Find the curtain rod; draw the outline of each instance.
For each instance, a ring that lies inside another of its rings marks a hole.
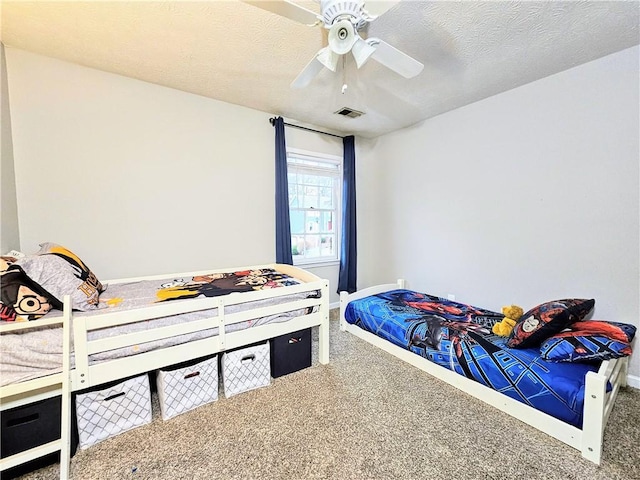
[[[284,121],[284,125],[287,126],[322,134],[344,139],[345,137],[338,135],[313,129],[298,125],[292,124],[285,122]],[[268,120],[273,127],[275,123],[275,118],[273,117]]]

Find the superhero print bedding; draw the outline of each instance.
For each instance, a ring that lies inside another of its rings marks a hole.
[[[492,325],[504,319],[502,314],[409,290],[398,289],[370,296],[350,302],[346,307],[344,315],[347,322],[372,333],[433,362],[578,428],[582,428],[585,387],[585,377],[587,372],[599,370],[596,363],[555,363],[543,359],[539,346],[528,348],[507,348],[507,338],[498,336],[491,332]]]

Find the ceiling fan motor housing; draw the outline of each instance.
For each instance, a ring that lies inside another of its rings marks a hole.
[[[362,27],[366,21],[366,15],[364,11],[364,0],[321,0],[321,8],[323,20],[326,27],[328,28],[339,18],[344,16],[349,17],[349,19],[357,30]]]

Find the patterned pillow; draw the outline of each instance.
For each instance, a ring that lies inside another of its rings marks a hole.
[[[513,348],[526,348],[539,346],[543,340],[563,330],[569,325],[585,318],[593,308],[596,300],[574,299],[564,299],[544,303],[535,307],[524,314],[515,325],[507,342],[507,346]]]
[[[630,343],[636,332],[636,326],[617,322],[595,321],[583,321],[573,324],[569,330],[552,336],[543,342],[540,348],[541,357],[545,360],[556,362],[563,362],[603,360],[632,355]]]
[[[84,311],[98,309],[99,295],[105,289],[95,275],[77,255],[62,246],[51,243],[40,244],[41,249],[35,254],[18,260],[14,263],[34,282],[61,304],[64,296],[69,294],[74,309]]]
[[[54,306],[58,306],[56,301],[44,291],[34,282],[18,267],[4,264],[1,268],[7,268],[0,273],[0,320],[5,321],[27,321],[34,320],[43,316]]]
[[[7,255],[5,256],[0,256],[0,275],[4,273],[9,270],[10,266],[16,262],[18,258],[11,256]]]

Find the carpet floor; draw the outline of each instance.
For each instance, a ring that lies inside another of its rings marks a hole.
[[[442,382],[351,335],[339,331],[336,311],[332,311],[330,365],[317,365],[317,334],[314,330],[313,367],[273,380],[270,386],[218,401],[166,421],[160,418],[158,400],[154,394],[154,422],[77,452],[71,463],[72,479],[446,479],[526,479],[627,480],[640,479],[640,389],[622,388],[606,429],[602,466],[597,466],[581,457],[580,452]],[[54,464],[20,477],[29,480],[56,479],[59,465]]]

